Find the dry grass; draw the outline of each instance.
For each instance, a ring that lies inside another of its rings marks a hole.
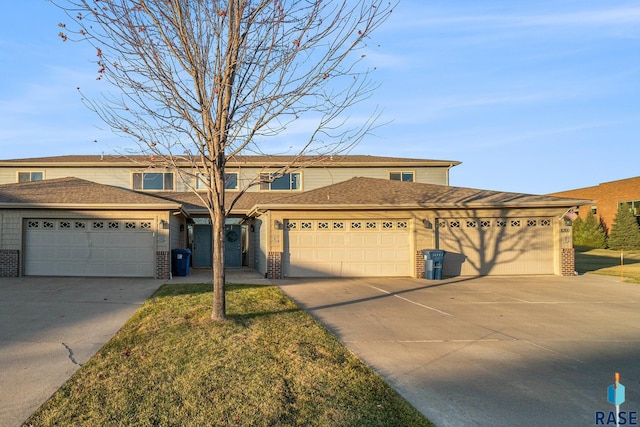
[[[152,297],[105,347],[85,365],[27,421],[25,425],[129,426],[294,426],[426,426],[431,424],[372,371],[341,345],[336,338],[304,312],[275,287],[231,286],[227,292],[229,322],[209,321],[211,296],[210,285],[165,285]]]
[[[623,262],[621,262],[621,252],[602,249],[594,249],[590,250],[576,250],[576,270],[580,273],[591,273],[623,277],[624,281],[640,283],[640,253],[636,251],[625,251],[623,254]]]

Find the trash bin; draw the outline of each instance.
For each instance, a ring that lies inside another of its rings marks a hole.
[[[422,252],[425,262],[425,279],[432,280],[442,280],[442,273],[443,263],[446,253],[444,250],[424,249]]]
[[[175,276],[186,276],[189,274],[189,270],[191,253],[191,249],[172,249],[172,274]]]

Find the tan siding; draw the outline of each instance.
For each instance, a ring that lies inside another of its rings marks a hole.
[[[255,220],[255,240],[256,238],[255,247],[255,269],[262,274],[265,274],[267,271],[267,233],[266,220],[265,222],[266,215]]]
[[[2,214],[2,218],[0,222],[0,249],[11,250],[21,250],[21,217],[18,211],[6,211]]]
[[[389,171],[405,170],[415,172],[416,182],[444,185],[447,184],[448,169],[440,167],[404,168],[374,167],[350,168],[324,168],[311,167],[296,171],[302,174],[302,190],[306,191],[345,181],[357,176],[384,179],[389,179]],[[17,183],[17,171],[43,171],[46,179],[51,179],[69,177],[75,177],[102,184],[116,186],[129,189],[132,185],[131,174],[136,171],[144,170],[143,167],[122,168],[78,167],[50,167],[46,168],[0,168],[0,184]],[[259,173],[269,171],[261,168],[244,168],[240,170],[239,183],[241,187],[249,184]],[[176,175],[175,180],[175,191],[189,191],[188,186]],[[229,168],[228,172],[238,172],[238,168]],[[258,186],[254,186],[248,191],[259,191]]]

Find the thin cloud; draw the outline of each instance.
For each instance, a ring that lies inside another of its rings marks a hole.
[[[447,16],[417,20],[404,23],[408,25],[421,27],[428,26],[473,25],[477,26],[498,28],[533,27],[585,27],[631,25],[640,24],[640,7],[628,7],[624,8],[591,10],[565,13],[531,14],[520,15],[514,14],[491,14],[477,15]]]

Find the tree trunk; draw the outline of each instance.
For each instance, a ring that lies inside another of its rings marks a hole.
[[[225,214],[217,203],[214,212],[214,217],[212,223],[213,273],[213,305],[211,317],[214,320],[226,320],[225,288],[225,271],[224,267],[225,263],[224,249],[225,237]]]

